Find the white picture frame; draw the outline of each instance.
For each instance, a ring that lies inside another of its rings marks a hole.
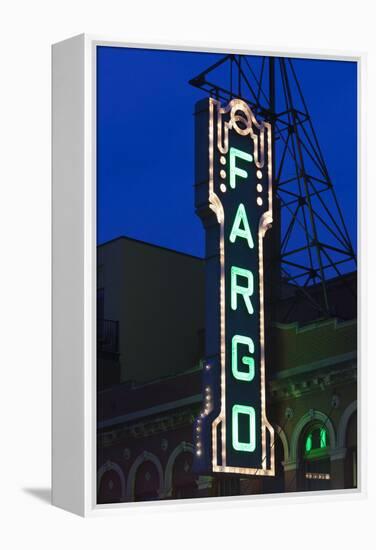
[[[364,342],[365,302],[364,296],[366,284],[364,264],[365,236],[365,155],[363,146],[365,133],[365,57],[364,53],[346,54],[340,52],[298,51],[245,47],[240,49],[220,44],[135,44],[124,41],[82,34],[54,45],[52,51],[52,211],[53,218],[52,287],[53,304],[52,329],[52,501],[54,505],[83,516],[113,513],[136,506],[190,506],[199,502],[218,507],[221,498],[146,503],[96,504],[97,465],[96,458],[96,185],[96,48],[101,45],[124,47],[276,56],[355,61],[358,65],[358,246],[359,258],[358,297],[358,413],[359,485],[357,489],[325,492],[231,497],[231,501],[253,505],[272,499],[279,502],[307,499],[337,500],[345,494],[350,498],[363,498],[366,493],[366,469],[363,437],[366,406],[365,397],[366,371],[363,359]]]

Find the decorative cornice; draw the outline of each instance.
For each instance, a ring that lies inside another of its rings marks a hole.
[[[102,431],[98,436],[103,447],[111,446],[125,439],[129,441],[129,437],[137,439],[149,437],[153,435],[170,431],[185,425],[192,425],[197,414],[198,410],[193,407],[189,407],[184,410],[173,412],[169,415],[159,416],[154,418],[124,426],[120,426],[108,431]]]
[[[324,369],[342,364],[351,362],[352,364],[356,359],[357,355],[356,351],[352,351],[344,354],[334,356],[310,363],[304,364],[288,369],[281,369],[275,376],[275,380],[283,379],[301,375],[309,373],[313,371]]]
[[[200,393],[175,401],[166,403],[145,409],[119,416],[106,419],[98,422],[98,430],[119,424],[122,424],[164,412],[173,409],[177,409],[184,406],[203,402],[203,395]]]
[[[343,364],[337,367],[329,366],[326,368],[320,367],[315,371],[301,371],[286,377],[270,381],[269,386],[270,393],[273,400],[281,400],[301,397],[340,384],[352,383],[356,381],[357,377],[357,369],[356,364],[352,362],[351,364]],[[291,371],[296,369],[290,369]]]

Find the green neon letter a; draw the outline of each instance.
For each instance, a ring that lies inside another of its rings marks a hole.
[[[250,315],[254,313],[254,310],[250,298],[253,294],[254,286],[253,278],[253,274],[251,271],[234,266],[231,266],[231,306],[232,310],[237,310],[237,295],[239,294],[243,296],[244,300],[247,310]],[[240,286],[237,281],[238,275],[247,279],[247,286]]]
[[[236,214],[229,238],[230,242],[234,243],[237,237],[245,238],[247,240],[249,248],[254,249],[254,243],[253,239],[249,225],[246,212],[244,205],[240,203]],[[242,223],[243,228],[239,227]]]
[[[247,171],[236,166],[236,159],[239,158],[248,162],[252,162],[254,158],[250,154],[242,151],[231,146],[229,154],[230,160],[230,180],[229,178],[230,187],[234,189],[236,186],[236,177],[247,178],[248,174]]]

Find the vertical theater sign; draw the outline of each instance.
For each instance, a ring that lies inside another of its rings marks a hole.
[[[210,97],[196,104],[196,210],[204,225],[206,236],[206,358],[203,377],[204,405],[195,423],[195,471],[231,473],[246,475],[274,475],[274,431],[267,418],[265,395],[264,242],[264,237],[272,222],[272,140],[270,123],[257,121],[249,106],[241,99],[233,99],[225,106]]]

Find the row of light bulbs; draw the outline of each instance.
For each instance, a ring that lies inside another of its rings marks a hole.
[[[196,432],[196,455],[201,457],[202,453],[202,442],[201,438],[202,428],[202,422],[205,417],[211,412],[212,408],[212,392],[210,386],[206,386],[205,389],[204,407],[200,414],[199,418],[197,419]],[[206,365],[206,370],[210,370],[210,366]]]

